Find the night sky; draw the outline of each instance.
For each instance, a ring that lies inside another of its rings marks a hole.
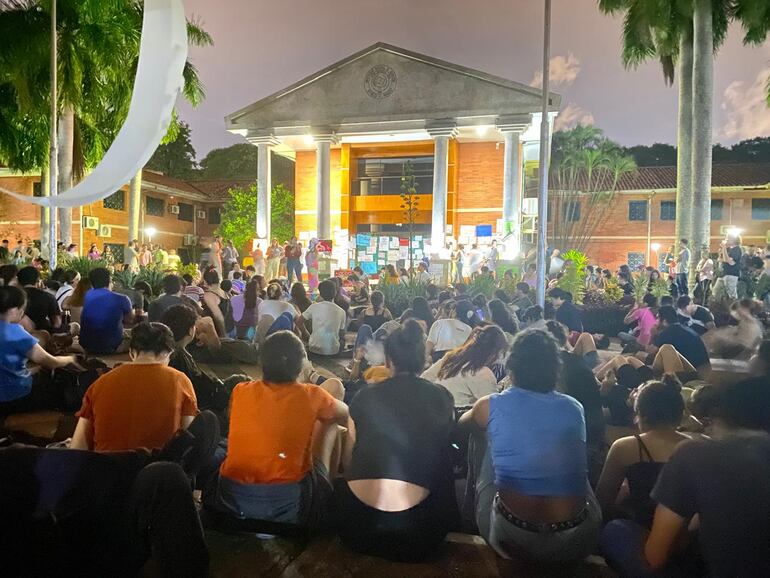
[[[216,46],[192,50],[191,57],[200,70],[209,97],[196,111],[182,104],[182,118],[190,124],[199,160],[212,148],[244,141],[224,131],[222,117],[376,42],[381,41],[528,84],[536,83],[542,60],[542,0],[217,0],[184,0],[188,15],[198,19],[214,38]],[[594,0],[553,0],[552,57],[553,89],[563,95],[561,125],[590,120],[612,138],[626,145],[676,141],[676,88],[665,87],[659,65],[654,61],[634,71],[624,71],[619,57],[621,21],[600,14]],[[746,138],[770,135],[770,112],[764,101],[764,85],[770,74],[770,42],[759,48],[742,47],[740,29],[735,26],[718,55],[715,72],[715,141],[730,143]]]

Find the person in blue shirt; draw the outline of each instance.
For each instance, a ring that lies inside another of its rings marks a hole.
[[[12,286],[1,286],[0,291],[0,416],[36,410],[57,408],[59,397],[51,388],[41,387],[41,383],[35,378],[43,373],[39,372],[34,375],[26,363],[30,361],[44,369],[54,369],[76,364],[74,356],[52,357],[40,346],[37,339],[28,333],[19,323],[24,316],[27,299],[26,294],[22,289]]]
[[[516,335],[506,364],[513,386],[501,393],[483,397],[459,420],[460,427],[474,431],[470,441],[470,472],[475,480],[475,518],[481,535],[500,556],[508,558],[524,555],[536,561],[565,562],[579,560],[591,554],[598,542],[601,524],[601,510],[587,480],[586,427],[583,407],[576,399],[555,391],[561,368],[561,357],[556,341],[543,330],[530,329]]]
[[[132,325],[134,320],[133,312],[130,300],[124,295],[116,293],[111,290],[111,277],[109,271],[104,268],[96,268],[89,273],[89,279],[94,287],[86,293],[81,316],[80,344],[86,352],[93,354],[109,354],[119,352],[124,341],[123,325]]]

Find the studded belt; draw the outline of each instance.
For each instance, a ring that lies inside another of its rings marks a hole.
[[[534,523],[523,520],[514,515],[505,505],[499,494],[495,494],[494,504],[498,512],[510,523],[524,530],[535,533],[550,533],[568,530],[578,526],[588,518],[588,503],[586,502],[578,514],[570,520],[552,523]]]

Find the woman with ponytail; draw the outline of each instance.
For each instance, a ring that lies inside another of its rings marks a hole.
[[[345,478],[338,481],[335,494],[339,533],[344,543],[357,552],[405,561],[420,560],[438,547],[456,519],[451,462],[449,457],[450,437],[455,421],[452,397],[444,388],[418,377],[424,366],[425,354],[425,336],[417,320],[410,319],[386,338],[384,350],[387,368],[392,376],[381,382],[372,384],[360,391],[351,403],[349,427],[352,455],[346,456]]]

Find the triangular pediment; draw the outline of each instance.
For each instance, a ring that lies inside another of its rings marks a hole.
[[[332,128],[359,123],[516,115],[538,112],[541,108],[541,90],[499,77],[385,44],[377,43],[225,118],[228,130],[267,130],[292,127],[323,126]],[[553,94],[551,98],[551,110],[558,110],[560,96]]]

